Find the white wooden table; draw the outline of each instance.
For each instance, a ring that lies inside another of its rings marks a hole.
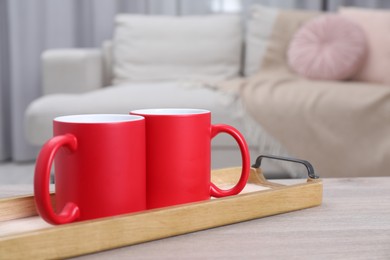
[[[323,179],[324,191],[323,204],[319,207],[259,219],[170,238],[79,257],[81,259],[390,259],[390,177],[372,178],[330,179]],[[18,194],[25,189],[28,193],[31,187],[11,186],[0,186],[0,197],[11,194],[16,190]]]

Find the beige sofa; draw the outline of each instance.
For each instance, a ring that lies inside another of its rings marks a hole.
[[[390,175],[390,145],[388,135],[390,131],[390,87],[358,82],[338,82],[310,81],[291,72],[286,61],[286,49],[293,34],[302,24],[319,14],[306,12],[284,11],[257,6],[253,8],[251,16],[243,22],[245,31],[238,15],[193,17],[189,20],[182,18],[142,17],[121,16],[116,18],[116,30],[112,41],[105,42],[101,49],[48,50],[42,55],[43,67],[43,96],[32,103],[26,111],[26,135],[31,144],[42,145],[51,135],[52,119],[58,115],[88,113],[126,113],[134,109],[157,107],[188,107],[208,109],[212,112],[213,123],[225,123],[235,126],[244,134],[250,147],[252,162],[258,154],[272,154],[297,157],[312,162],[319,175],[326,177],[371,176]],[[220,136],[213,143],[213,168],[240,165],[240,156],[236,145],[231,138]],[[270,171],[280,176],[301,177],[305,176],[304,170],[289,165],[269,163]],[[350,95],[353,102],[342,101]],[[345,117],[354,113],[353,109],[361,109],[353,116]],[[383,130],[369,132],[379,127]],[[379,115],[378,121],[371,119]],[[163,27],[155,27],[156,22]],[[172,28],[167,31],[160,28]]]

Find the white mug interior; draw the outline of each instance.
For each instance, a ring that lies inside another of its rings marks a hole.
[[[135,110],[131,111],[131,113],[143,115],[186,115],[203,114],[210,113],[210,111],[203,109],[182,108],[181,108],[159,108],[155,109],[145,109]]]
[[[142,120],[145,119],[141,116],[136,115],[118,114],[84,114],[80,115],[71,115],[56,117],[54,121],[66,123],[114,123],[125,122]]]

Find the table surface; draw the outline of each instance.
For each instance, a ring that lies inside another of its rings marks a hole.
[[[254,220],[187,234],[89,255],[82,256],[75,259],[171,259],[175,258],[184,259],[390,259],[390,177],[323,179],[324,190],[322,206]],[[30,186],[0,186],[0,197],[12,195],[25,191],[29,192]]]

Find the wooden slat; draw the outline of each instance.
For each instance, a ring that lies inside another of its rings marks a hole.
[[[13,259],[40,258],[65,258],[130,245],[225,225],[320,205],[322,201],[322,181],[308,179],[306,183],[286,186],[270,182],[266,180],[259,169],[251,169],[249,183],[269,187],[270,189],[213,200],[153,210],[96,220],[81,222],[41,229],[15,235],[8,235],[0,238],[0,256],[6,256]],[[35,207],[32,195],[23,197],[0,200],[0,216],[1,220],[14,219],[36,215]],[[231,168],[212,171],[212,180],[216,185],[235,184],[239,177],[241,168]]]
[[[6,256],[13,259],[40,258],[61,258],[75,256],[144,242],[230,224],[253,219],[287,212],[320,205],[322,201],[322,180],[312,180],[305,183],[219,199],[156,210],[146,211],[142,213],[125,215],[103,219],[69,224],[13,236],[0,238],[0,256]]]
[[[37,215],[37,214],[34,202],[34,198],[31,196],[20,196],[22,197],[18,197],[7,199],[0,199],[0,221],[12,220],[13,219],[22,218]]]
[[[4,221],[28,217],[37,215],[36,207],[35,206],[34,197],[30,195],[26,196],[23,196],[10,198],[6,198],[0,199],[0,221]],[[54,206],[54,194],[51,194],[52,203]]]

